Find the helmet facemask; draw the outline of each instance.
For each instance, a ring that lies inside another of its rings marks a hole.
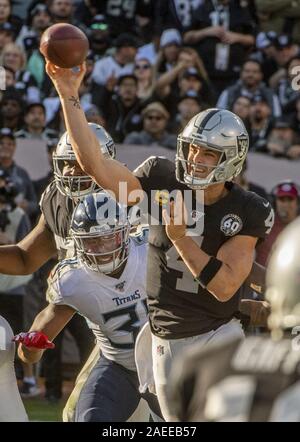
[[[88,194],[92,193],[103,189],[93,181],[90,176],[86,175],[68,176],[64,175],[63,170],[66,161],[76,161],[76,157],[74,152],[67,132],[65,132],[60,139],[56,149],[53,154],[53,167],[56,184],[61,193],[71,198],[81,198]],[[88,123],[89,127],[97,138],[99,144],[99,148],[105,158],[115,158],[116,154],[115,145],[112,139],[105,129],[98,124]]]
[[[62,156],[62,155],[59,156],[54,153],[53,156],[54,176],[56,184],[61,193],[71,198],[80,198],[94,191],[100,187],[92,180],[90,176],[86,175],[65,175],[63,171],[65,164],[65,162],[76,161],[75,153],[70,153],[67,155]]]
[[[201,112],[192,118],[177,139],[176,170],[176,177],[178,181],[193,189],[204,189],[211,185],[230,181],[241,172],[243,163],[247,154],[249,141],[247,132],[241,120],[235,115],[229,111],[214,109]],[[218,163],[212,166],[196,162],[190,161],[189,156],[191,146],[207,149],[220,153]]]
[[[117,226],[108,228],[106,232],[104,228],[97,231],[97,226],[88,233],[76,233],[74,231],[72,235],[76,245],[77,254],[91,270],[100,272],[105,274],[109,274],[114,272],[121,267],[128,258],[129,246],[129,236],[130,228],[129,223],[127,225],[119,227]]]

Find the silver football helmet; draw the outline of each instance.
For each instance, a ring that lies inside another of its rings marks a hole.
[[[63,174],[63,169],[66,161],[76,161],[76,157],[71,145],[67,130],[61,137],[55,150],[52,157],[53,161],[54,176],[58,189],[65,195],[71,198],[78,198],[88,194],[100,188],[91,178],[92,177],[86,175],[68,176]],[[116,153],[114,141],[105,129],[100,125],[93,123],[87,123],[96,136],[99,142],[99,147],[105,157],[115,158]]]
[[[273,333],[274,337],[281,337],[283,330],[295,327],[300,325],[300,216],[294,221],[288,225],[280,235],[274,244],[267,268],[266,279],[267,288],[266,293],[266,299],[271,303],[271,314],[269,318],[269,326]]]
[[[242,120],[235,114],[227,110],[217,109],[213,108],[201,112],[193,117],[177,138],[176,173],[177,180],[193,189],[204,189],[210,185],[232,180],[236,176],[241,172],[243,163],[246,157],[249,145],[249,136]],[[190,145],[207,148],[219,152],[220,156],[217,165],[209,167],[205,164],[189,161]],[[207,171],[206,177],[200,177],[198,172],[199,168]]]
[[[77,254],[91,270],[107,274],[114,272],[127,260],[129,251],[129,241],[130,225],[125,207],[115,201],[110,195],[103,191],[87,195],[81,200],[74,210],[71,223],[70,233],[75,242]]]

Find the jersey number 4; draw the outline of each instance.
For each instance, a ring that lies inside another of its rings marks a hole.
[[[184,291],[185,292],[198,294],[199,285],[194,279],[191,273],[185,264],[180,258],[175,246],[173,246],[166,252],[167,263],[167,267],[173,270],[176,270],[182,273],[182,275],[176,279],[176,290]],[[202,236],[198,237],[194,237],[193,240],[201,247],[203,241],[203,237]]]

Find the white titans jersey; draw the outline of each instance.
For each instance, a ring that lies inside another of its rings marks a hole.
[[[146,278],[147,256],[147,245],[131,239],[129,256],[124,270],[119,279],[90,270],[84,263],[75,259],[61,261],[50,275],[47,296],[49,303],[68,305],[87,318],[89,326],[93,331],[100,345],[102,353],[106,358],[114,361],[128,369],[135,370],[134,351],[135,340],[140,330],[148,319],[146,300]]]

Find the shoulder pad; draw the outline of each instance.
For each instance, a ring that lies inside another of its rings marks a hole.
[[[170,170],[175,170],[175,165],[170,160],[163,156],[150,156],[133,171],[134,175],[138,177],[145,176],[155,175],[156,176],[163,176]]]
[[[60,281],[62,277],[73,269],[78,268],[78,261],[76,257],[71,259],[67,259],[60,262],[54,267],[50,274],[48,278],[48,287],[46,295],[47,301],[55,304],[62,303],[62,297],[60,291]]]
[[[42,206],[45,199],[52,190],[54,185],[56,188],[56,184],[54,180],[46,187],[46,188],[42,194],[39,203],[39,205],[42,211]]]
[[[132,233],[130,236],[130,237],[136,245],[141,245],[146,244],[148,243],[149,231],[149,227],[147,226],[139,226],[136,232]]]
[[[78,268],[79,263],[78,259],[76,257],[68,259],[65,259],[59,262],[52,270],[49,276],[48,280],[49,282],[53,282],[60,278],[61,277],[66,273],[72,269],[74,269]]]

